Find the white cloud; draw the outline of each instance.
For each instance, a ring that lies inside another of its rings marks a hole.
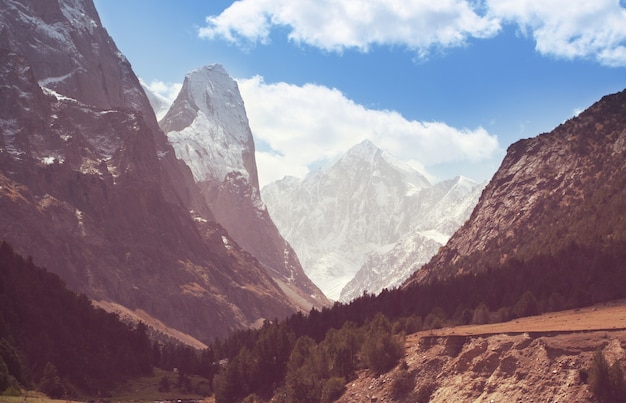
[[[368,109],[347,98],[338,90],[311,84],[300,86],[285,83],[265,84],[259,76],[239,81],[239,87],[245,102],[249,120],[256,142],[267,147],[258,147],[257,156],[261,186],[286,175],[301,177],[308,172],[310,166],[321,160],[331,160],[337,157],[362,140],[368,139],[397,158],[406,161],[412,161],[415,166],[422,164],[426,167],[453,162],[478,162],[493,158],[501,151],[497,138],[482,128],[471,130],[454,128],[444,123],[410,121],[393,111]]]
[[[532,36],[536,42],[536,50],[542,54],[566,58],[591,58],[606,66],[626,66],[626,9],[616,0],[442,0],[435,1],[419,0],[329,0],[307,1],[279,0],[238,0],[218,15],[206,17],[207,25],[199,30],[199,36],[212,39],[219,38],[242,45],[269,42],[272,28],[278,26],[287,27],[291,41],[317,47],[324,50],[340,52],[348,48],[366,51],[373,45],[398,45],[414,50],[421,56],[426,56],[431,48],[463,45],[470,38],[488,38],[496,35],[504,22],[517,25],[521,31]]]
[[[168,83],[158,80],[154,80],[149,83],[143,82],[146,87],[151,91],[159,95],[169,102],[170,106],[171,105],[180,91],[182,87],[182,83]]]
[[[626,66],[626,10],[615,0],[499,0],[487,0],[487,6],[491,15],[518,25],[523,32],[531,34],[536,41],[536,48],[539,53],[570,59],[577,58],[592,58],[603,65],[612,66]]]
[[[497,18],[481,16],[467,0],[410,1],[402,0],[347,0],[339,1],[329,0],[307,1],[279,0],[241,0],[235,2],[219,15],[206,17],[207,26],[200,29],[199,36],[212,39],[219,37],[236,43],[268,43],[272,26],[284,26],[290,29],[289,38],[297,43],[302,43],[332,51],[341,51],[347,48],[355,48],[365,52],[373,45],[400,45],[416,50],[425,55],[432,46],[461,46],[468,37],[489,37],[495,35],[500,28]]]
[[[575,117],[576,117],[582,113],[585,109],[583,108],[575,108],[572,113],[572,116]]]

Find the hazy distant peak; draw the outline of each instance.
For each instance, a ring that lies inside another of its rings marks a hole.
[[[361,142],[351,147],[346,153],[346,155],[363,156],[372,156],[380,152],[382,153],[382,150],[378,147],[371,141],[368,139],[366,139]]]

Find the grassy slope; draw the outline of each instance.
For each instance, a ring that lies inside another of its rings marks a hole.
[[[547,332],[570,332],[600,330],[611,330],[626,329],[626,300],[620,300],[596,305],[591,307],[546,313],[541,315],[516,319],[508,322],[479,325],[470,325],[431,330],[416,333],[407,337],[409,342],[423,336],[472,335],[486,335],[504,333]]]

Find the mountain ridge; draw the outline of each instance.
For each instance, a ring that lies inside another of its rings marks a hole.
[[[314,307],[320,308],[330,303],[306,275],[295,252],[287,241],[283,239],[268,213],[260,194],[255,156],[255,145],[243,102],[236,81],[232,79],[221,65],[216,64],[196,69],[186,75],[181,91],[160,123],[178,157],[191,167],[196,183],[215,218],[241,247],[252,254],[293,303],[301,309],[307,311]]]
[[[165,135],[159,128],[148,100],[130,65],[102,26],[92,1],[8,0],[0,4],[0,83],[0,236],[21,255],[31,256],[34,262],[61,276],[73,290],[82,292],[95,301],[114,302],[133,312],[143,311],[170,327],[188,334],[205,343],[234,330],[256,326],[264,320],[286,317],[300,309],[249,253],[243,250],[213,218],[212,212],[194,181],[191,170],[177,158]]]
[[[440,241],[442,237],[438,232],[449,236],[469,214],[468,207],[463,207],[463,214],[451,214],[452,219],[446,220],[444,211],[434,214],[434,209],[449,190],[444,189],[447,183],[432,185],[421,173],[386,153],[367,139],[352,147],[331,165],[309,173],[304,179],[286,178],[263,187],[262,194],[273,220],[283,235],[294,247],[309,277],[332,299],[346,301],[359,295],[366,290],[374,291],[398,285],[396,281],[382,281],[374,275],[363,276],[377,284],[351,284],[352,291],[343,295],[341,291],[349,283],[368,260],[368,255],[379,256],[387,252],[409,232],[418,230]],[[460,201],[450,199],[452,211]],[[431,248],[422,250],[430,255],[434,253]],[[407,277],[410,273],[401,274],[397,272],[395,276]],[[428,257],[421,257],[419,261],[425,261]]]
[[[496,266],[510,259],[524,260],[538,252],[552,254],[576,244],[601,249],[608,243],[623,240],[626,229],[624,216],[626,196],[620,186],[626,182],[626,111],[626,90],[603,98],[586,110],[553,130],[530,139],[521,140],[511,145],[500,167],[486,188],[470,218],[453,236],[445,247],[408,283],[429,281],[435,278],[447,278],[457,272],[470,272]],[[601,203],[605,208],[597,209]]]

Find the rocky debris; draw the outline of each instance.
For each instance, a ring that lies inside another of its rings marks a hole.
[[[594,352],[602,350],[609,363],[619,360],[623,367],[626,362],[626,331],[597,331],[599,332],[549,333],[500,334],[488,336],[431,336],[425,331],[407,338],[406,355],[403,363],[388,373],[377,376],[368,371],[361,371],[356,378],[347,384],[345,393],[337,402],[546,402],[597,402],[585,382],[584,372],[590,367]]]

